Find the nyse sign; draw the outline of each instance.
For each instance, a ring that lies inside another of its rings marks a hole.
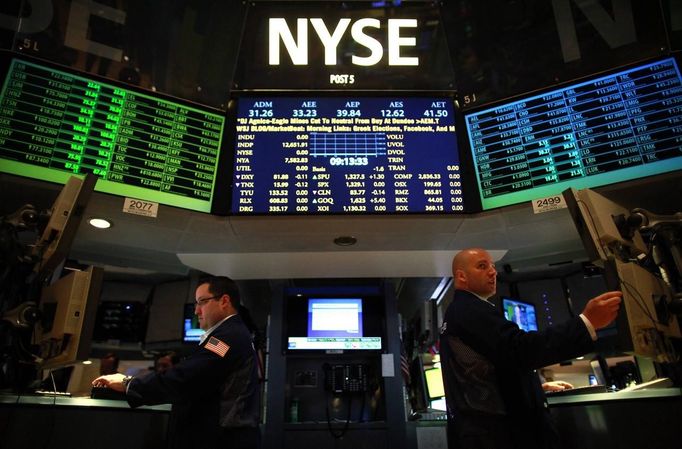
[[[419,66],[419,57],[406,57],[401,50],[405,47],[417,47],[417,37],[407,35],[411,28],[413,33],[417,30],[418,23],[417,19],[387,19],[384,25],[379,19],[369,18],[362,18],[351,24],[352,20],[348,18],[342,18],[330,29],[322,18],[296,18],[296,38],[285,18],[269,18],[269,36],[268,43],[269,65],[280,65],[280,43],[284,44],[285,49],[294,65],[306,67],[309,63],[309,24],[311,25],[324,49],[324,65],[333,66],[337,65],[338,46],[350,28],[350,36],[358,46],[364,47],[362,53],[370,52],[367,56],[352,54],[351,61],[353,65],[362,66],[373,66],[381,62],[384,56],[385,50],[381,42],[367,33],[367,29],[386,30],[386,40],[389,66]]]

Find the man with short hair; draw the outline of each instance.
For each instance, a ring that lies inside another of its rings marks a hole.
[[[100,359],[100,366],[99,371],[100,375],[105,375],[118,373],[119,357],[114,353],[110,352]]]
[[[535,369],[579,356],[593,350],[597,330],[615,320],[623,293],[616,291],[608,292],[590,300],[580,316],[540,332],[525,332],[514,323],[505,319],[503,313],[487,300],[496,293],[496,269],[490,254],[481,248],[470,248],[457,253],[453,260],[452,269],[455,288],[454,298],[445,314],[441,331],[441,360],[448,412],[448,445],[450,449],[549,449],[556,441],[545,398]]]
[[[173,367],[175,365],[180,362],[180,357],[173,351],[169,351],[161,353],[157,356],[154,362],[154,372],[162,373]]]
[[[99,377],[93,381],[93,386],[105,386],[124,393],[131,407],[168,403],[172,403],[171,432],[170,439],[173,447],[181,448],[212,449],[216,448],[247,449],[258,448],[260,444],[259,421],[260,399],[256,354],[251,339],[251,335],[238,313],[240,306],[239,292],[235,282],[226,277],[209,277],[200,281],[195,293],[195,311],[202,329],[206,331],[196,352],[164,372],[155,372],[140,378],[132,378],[119,374]]]

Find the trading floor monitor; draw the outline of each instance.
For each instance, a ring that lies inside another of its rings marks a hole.
[[[604,266],[602,262],[615,255],[622,257],[626,251],[628,256],[647,252],[647,247],[639,232],[635,232],[632,236],[622,236],[614,217],[630,215],[628,209],[589,189],[578,190],[574,189],[566,189],[563,194],[569,210],[587,253],[589,260],[600,266]]]
[[[56,267],[60,265],[67,256],[81,221],[85,208],[94,189],[97,179],[94,175],[87,175],[83,178],[73,176],[69,179],[54,202],[51,209],[50,218],[40,238],[34,248],[34,255],[38,260],[34,268],[38,284],[51,276]]]
[[[672,290],[660,277],[656,276],[646,269],[632,262],[624,262],[616,260],[611,266],[607,265],[606,270],[615,270],[623,296],[622,308],[627,318],[627,326],[619,326],[618,334],[624,334],[631,343],[631,351],[637,355],[649,357],[660,362],[673,362],[675,358],[673,349],[670,342],[670,338],[682,338],[677,317],[670,310],[670,304],[673,299]]]
[[[42,289],[39,307],[42,313],[41,321],[36,326],[34,337],[34,343],[39,346],[38,362],[41,369],[50,369],[70,365],[78,361],[86,360],[89,356],[92,337],[101,288],[103,271],[100,267],[90,267],[84,271],[74,271],[56,281],[52,284]]]
[[[591,261],[604,268],[604,276],[608,290],[619,290],[623,292],[623,302],[616,321],[617,333],[609,339],[611,350],[624,351],[651,358],[659,362],[670,362],[676,359],[669,338],[680,338],[680,329],[677,316],[670,310],[677,301],[671,288],[665,281],[656,267],[642,262],[649,258],[651,250],[644,241],[639,231],[623,232],[621,223],[630,213],[626,208],[589,189],[578,190],[570,189],[563,192],[572,217]],[[604,344],[606,339],[600,338],[600,344]]]

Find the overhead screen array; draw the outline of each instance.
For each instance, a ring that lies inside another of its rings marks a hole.
[[[236,215],[447,213],[475,212],[479,205],[463,203],[469,186],[477,185],[481,206],[484,210],[556,195],[568,187],[587,188],[673,171],[682,168],[682,78],[675,58],[659,60],[493,106],[464,112],[465,134],[456,132],[452,97],[442,96],[278,96],[240,96],[230,114],[232,138],[223,145],[224,114],[134,89],[103,83],[15,57],[10,61],[0,97],[0,172],[63,183],[73,174],[93,173],[99,178],[95,190],[205,212],[230,213]],[[474,170],[462,169],[457,139],[468,141]],[[231,186],[216,181],[221,172],[230,177],[230,167],[218,167],[222,152],[232,155]],[[232,193],[229,205],[214,198]]]
[[[237,110],[233,173],[232,214],[395,213],[455,213],[463,211],[462,186],[452,101],[446,98],[306,97],[240,98]]]
[[[0,171],[33,178],[63,183],[73,174],[94,173],[99,179],[95,190],[210,213],[215,184],[224,122],[224,115],[82,77],[29,62],[13,59],[10,64],[0,96],[0,157],[2,162]]]
[[[557,194],[569,187],[588,188],[676,170],[682,166],[682,80],[676,61],[671,58],[650,63],[493,107],[465,114],[465,120],[483,209],[499,207]]]

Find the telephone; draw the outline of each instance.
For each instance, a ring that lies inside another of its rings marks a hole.
[[[367,366],[363,364],[354,364],[332,365],[326,363],[322,366],[325,374],[325,389],[334,393],[354,393],[367,391]]]

